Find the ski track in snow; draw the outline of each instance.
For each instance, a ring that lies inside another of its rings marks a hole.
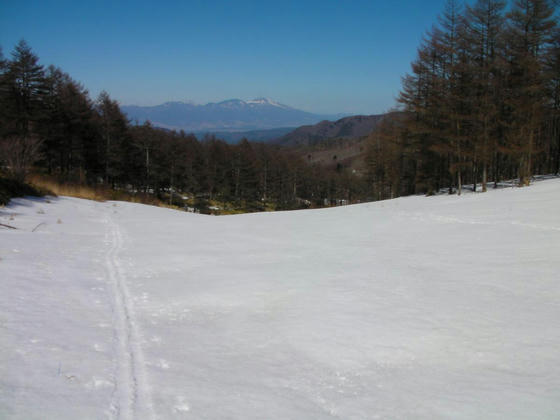
[[[113,418],[121,420],[138,419],[155,419],[145,369],[145,365],[139,338],[139,331],[135,320],[133,306],[123,270],[118,257],[123,245],[123,236],[119,225],[112,219],[111,215],[107,213],[108,237],[111,245],[106,256],[106,263],[108,278],[113,290],[113,313],[116,366],[115,385],[112,398],[111,407]]]

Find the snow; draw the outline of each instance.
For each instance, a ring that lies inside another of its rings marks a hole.
[[[0,222],[19,229],[0,229],[0,419],[51,419],[103,418],[122,419],[494,419],[559,418],[560,394],[560,178],[538,182],[528,188],[511,188],[460,196],[413,197],[330,209],[214,217],[122,202],[95,202],[71,198],[17,199],[0,211]]]
[[[279,103],[268,98],[260,97],[262,98],[256,98],[252,100],[245,101],[246,104],[255,105],[268,105],[287,109],[291,107],[289,107],[285,105]]]

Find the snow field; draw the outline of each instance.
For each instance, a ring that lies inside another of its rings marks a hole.
[[[69,198],[42,200],[17,199],[0,212],[0,222],[17,226],[18,230],[0,229],[0,418],[35,419],[43,418],[344,419],[470,419],[557,418],[560,407],[560,180],[554,178],[523,189],[514,188],[461,196],[413,197],[332,209],[211,217],[122,202],[99,203]]]

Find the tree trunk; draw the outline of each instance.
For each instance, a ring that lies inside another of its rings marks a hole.
[[[483,164],[482,181],[482,192],[487,192],[487,165],[486,160]]]
[[[169,205],[172,205],[173,189],[173,180],[174,166],[172,163],[171,168],[170,180],[169,195]]]
[[[534,134],[534,130],[531,129],[530,132],[529,138],[528,153],[526,159],[526,169],[525,173],[524,186],[528,186],[530,185],[530,181],[532,174],[532,158],[533,150]]]
[[[476,162],[473,162],[472,171],[473,193],[477,191],[477,171]]]
[[[267,180],[268,164],[266,161],[264,166],[263,183],[263,202],[265,202],[266,204],[267,198]]]
[[[461,165],[462,161],[461,163],[462,158],[461,157],[461,152],[460,141],[461,140],[457,139],[457,194],[460,196],[462,192],[462,186]],[[456,130],[457,136],[460,132],[459,128],[459,124],[456,120]]]
[[[497,185],[500,179],[500,174],[499,155],[497,151],[494,154],[494,189],[496,189],[498,185]]]

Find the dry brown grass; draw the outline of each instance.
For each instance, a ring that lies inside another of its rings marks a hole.
[[[58,196],[68,196],[98,201],[106,201],[110,200],[123,201],[160,206],[169,208],[178,209],[178,207],[169,205],[149,194],[140,193],[134,194],[101,186],[92,187],[87,185],[65,182],[60,182],[54,178],[44,175],[33,174],[28,177],[29,183],[43,191],[47,194]]]
[[[106,194],[99,189],[96,189],[88,186],[66,183],[61,183],[51,178],[40,175],[33,175],[28,177],[28,181],[33,185],[55,196],[69,196],[93,200],[99,201],[103,201],[107,200]]]

